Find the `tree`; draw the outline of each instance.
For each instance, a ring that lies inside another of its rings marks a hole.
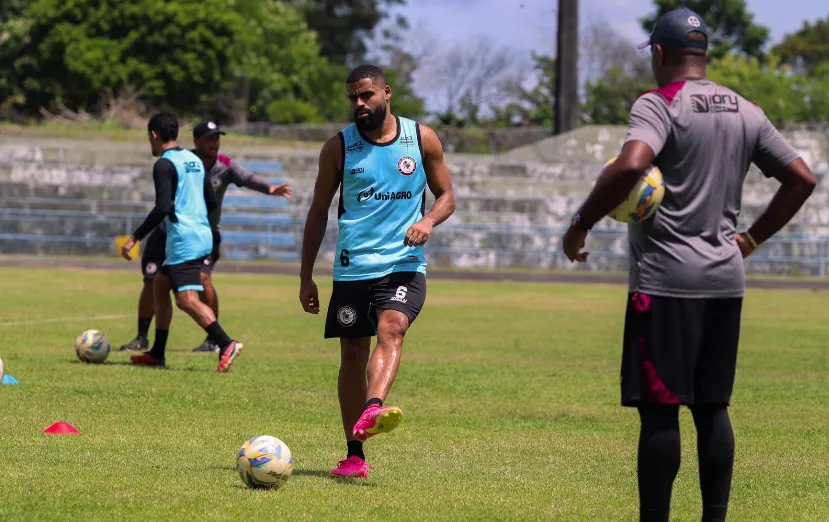
[[[626,73],[620,66],[613,66],[599,79],[587,82],[585,86],[586,92],[584,110],[585,116],[591,124],[616,125],[627,125],[629,118],[629,114],[633,104],[640,95],[652,87],[652,82],[644,80],[641,75],[633,75]]]
[[[233,77],[225,90],[225,97],[243,100],[245,116],[253,121],[270,121],[276,123],[320,122],[326,120],[339,120],[343,118],[344,67],[333,64],[321,56],[317,34],[309,29],[302,14],[282,2],[273,0],[237,0],[233,7],[242,19],[241,29],[231,49],[232,65],[230,69]]]
[[[26,51],[14,56],[4,76],[20,95],[22,105],[30,114],[57,101],[74,110],[94,108],[104,91],[118,91],[121,86],[132,85],[144,91],[148,100],[156,106],[179,110],[188,109],[221,86],[222,72],[228,69],[232,42],[240,21],[223,0],[182,0],[175,2],[160,0],[139,0],[132,2],[104,2],[96,0],[36,0],[25,8],[26,30],[21,40]]]
[[[0,105],[17,104],[25,101],[16,83],[17,79],[14,69],[14,63],[31,48],[31,39],[30,35],[31,21],[23,15],[33,0],[7,0],[0,4]]]
[[[756,58],[729,54],[711,63],[708,72],[709,79],[733,90],[762,108],[771,121],[778,125],[784,125],[808,118],[809,109],[804,98],[804,90],[809,87],[804,78],[792,75],[786,67],[780,67],[776,57],[771,56],[764,65]]]
[[[468,40],[445,48],[443,52],[435,56],[428,66],[426,72],[431,81],[431,90],[440,94],[443,107],[438,118],[446,123],[478,118],[481,110],[503,101],[501,87],[504,83],[520,65],[516,60],[514,51],[507,47],[498,47],[491,41],[482,37]]]
[[[737,52],[760,59],[764,56],[763,48],[769,39],[769,32],[768,28],[755,24],[753,14],[748,10],[745,0],[654,0],[656,11],[650,15],[639,20],[645,32],[650,33],[658,18],[670,11],[682,7],[686,7],[696,12],[705,20],[711,32],[710,47],[710,53],[713,58],[719,58],[730,52]]]
[[[629,41],[611,29],[606,21],[598,19],[587,27],[582,42],[582,52],[583,66],[589,79],[585,84],[584,116],[592,124],[621,125],[627,124],[630,110],[636,99],[644,92],[653,87],[653,78],[649,62],[640,55]]]
[[[555,58],[548,56],[533,53],[532,57],[534,70],[536,74],[536,83],[531,87],[525,86],[522,82],[522,76],[508,79],[504,85],[503,90],[506,100],[512,100],[502,106],[493,108],[496,122],[507,124],[521,123],[525,124],[552,127],[554,115],[555,79]]]
[[[318,34],[322,55],[334,63],[349,66],[354,65],[366,56],[368,49],[366,43],[377,25],[389,15],[389,10],[398,5],[405,5],[405,0],[286,0],[288,4],[296,8],[303,13],[308,26]],[[398,17],[398,22],[406,23],[402,17]]]
[[[814,22],[804,21],[802,28],[795,33],[787,35],[781,42],[772,48],[771,52],[775,54],[780,58],[782,63],[790,65],[796,69],[809,74],[815,73],[822,63],[829,62],[829,17]]]

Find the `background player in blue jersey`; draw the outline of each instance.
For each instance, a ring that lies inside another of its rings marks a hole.
[[[220,257],[220,245],[221,241],[220,226],[223,200],[230,183],[272,196],[282,196],[289,200],[294,190],[287,184],[273,185],[248,170],[235,159],[219,154],[220,136],[225,134],[215,122],[205,121],[193,127],[194,148],[192,150],[203,162],[216,196],[216,207],[208,214],[208,220],[213,230],[213,249],[201,267],[201,280],[204,290],[198,294],[202,302],[211,307],[218,320],[219,314],[219,305],[218,296],[212,282],[212,272]],[[146,238],[141,258],[141,267],[144,283],[139,299],[138,310],[138,335],[130,342],[121,346],[121,350],[142,351],[148,349],[148,332],[155,312],[153,290],[153,281],[157,273],[157,269],[162,266],[165,260],[166,236],[164,221]],[[221,349],[212,342],[209,336],[193,352],[216,352]]]
[[[177,306],[190,315],[221,348],[217,372],[226,372],[242,349],[242,344],[232,340],[219,324],[212,309],[199,300],[198,292],[202,291],[201,270],[204,261],[213,249],[213,236],[207,215],[217,207],[216,197],[202,161],[194,152],[179,148],[176,142],[178,135],[178,122],[172,114],[158,113],[148,121],[148,135],[153,155],[160,158],[154,165],[153,173],[156,195],[155,206],[145,220],[123,246],[122,256],[130,261],[130,249],[163,221],[166,228],[165,260],[154,283],[156,318],[156,335],[152,349],[147,353],[131,357],[133,364],[164,367],[166,343],[173,312],[170,302],[170,289],[175,293]]]
[[[335,258],[334,285],[325,326],[325,338],[340,338],[341,364],[338,383],[338,393],[348,450],[347,456],[330,474],[344,477],[368,477],[368,466],[361,445],[368,437],[394,429],[402,419],[402,411],[396,407],[382,407],[397,373],[405,334],[425,303],[426,290],[424,246],[431,236],[433,227],[443,222],[454,212],[455,200],[449,171],[444,161],[441,143],[432,129],[391,113],[388,107],[392,92],[381,69],[367,64],[352,70],[346,82],[355,122],[327,141],[321,150],[318,175],[303,237],[300,300],[306,313],[319,314],[320,306],[317,287],[312,278],[313,267],[326,230],[329,209],[335,193],[340,189],[338,220],[339,233]],[[437,199],[429,212],[425,214],[425,189],[427,185]],[[375,351],[371,354],[371,336],[378,337]]]

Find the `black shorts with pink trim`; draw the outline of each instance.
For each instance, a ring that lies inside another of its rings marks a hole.
[[[649,295],[637,292],[628,295],[624,333],[621,379],[622,406],[636,407],[645,404],[669,404],[693,406],[703,404],[730,404],[735,375],[741,316],[742,298],[680,298]]]

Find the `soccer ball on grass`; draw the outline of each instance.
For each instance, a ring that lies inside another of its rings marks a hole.
[[[612,218],[623,223],[638,223],[646,220],[653,216],[661,203],[664,196],[664,187],[662,174],[658,167],[652,166],[642,174],[640,179],[624,201],[607,215]],[[606,167],[616,161],[616,156],[603,165]]]
[[[250,488],[259,489],[279,489],[288,481],[291,476],[293,468],[293,460],[291,451],[285,443],[275,437],[265,435],[255,437],[247,441],[240,449],[237,455],[237,469],[243,482]]]
[[[75,350],[78,357],[81,361],[88,363],[103,363],[107,358],[111,349],[110,343],[106,335],[97,330],[91,329],[85,331],[76,338],[75,343]]]

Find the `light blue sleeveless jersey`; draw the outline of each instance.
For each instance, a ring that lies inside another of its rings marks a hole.
[[[205,168],[200,158],[188,150],[178,149],[169,149],[161,156],[171,161],[175,166],[178,178],[173,203],[173,219],[168,215],[164,220],[167,232],[166,247],[166,262],[169,266],[204,257],[211,253],[213,238],[208,218],[204,195]]]
[[[423,246],[409,247],[403,243],[409,227],[424,216],[426,176],[423,166],[421,138],[417,122],[397,116],[398,133],[394,140],[383,144],[374,143],[361,134],[354,123],[339,133],[343,159],[338,222],[339,230],[334,263],[334,280],[343,281],[379,278],[394,272],[427,272]]]

